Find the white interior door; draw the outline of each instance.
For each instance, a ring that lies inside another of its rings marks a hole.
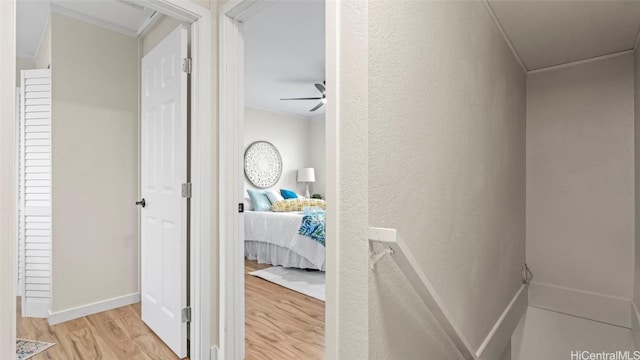
[[[187,356],[187,324],[182,321],[182,311],[187,305],[187,201],[182,196],[181,187],[187,180],[187,75],[182,69],[183,59],[187,58],[187,30],[180,25],[142,59],[142,110],[141,177],[142,197],[145,203],[141,210],[142,215],[141,230],[141,284],[142,320],[181,358]]]

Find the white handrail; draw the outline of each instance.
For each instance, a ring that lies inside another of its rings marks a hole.
[[[446,309],[443,302],[436,293],[434,288],[429,280],[408,248],[401,240],[397,238],[396,230],[383,228],[369,227],[369,232],[368,237],[370,242],[377,242],[385,245],[385,250],[379,253],[371,253],[372,267],[373,269],[376,263],[387,254],[391,256],[417,292],[420,297],[462,356],[467,360],[479,360],[468,341],[456,324],[453,318]]]

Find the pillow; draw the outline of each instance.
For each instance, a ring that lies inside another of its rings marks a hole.
[[[248,190],[249,195],[254,211],[269,211],[271,205],[269,199],[268,199],[264,190]]]
[[[286,189],[281,189],[280,191],[283,198],[286,199],[294,199],[298,197],[296,193],[294,191]]]
[[[302,211],[304,207],[316,206],[324,210],[326,209],[326,204],[324,200],[318,199],[300,199],[297,198],[293,199],[286,199],[275,203],[271,205],[271,211],[278,212],[285,212]]]
[[[280,194],[275,191],[266,191],[267,198],[268,198],[271,204],[275,203],[275,202],[284,200],[284,199]]]

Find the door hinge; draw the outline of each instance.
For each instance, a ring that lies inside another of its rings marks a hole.
[[[182,322],[185,323],[190,323],[191,321],[191,308],[190,306],[186,306],[188,307],[182,309]]]
[[[184,73],[191,74],[192,72],[192,59],[190,58],[184,58],[183,60],[182,69]]]
[[[188,183],[183,183],[181,189],[182,197],[185,198],[191,198],[192,196],[192,185],[189,181]]]

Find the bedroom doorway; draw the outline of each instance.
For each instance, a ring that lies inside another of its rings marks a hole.
[[[282,359],[325,358],[325,275],[327,254],[324,241],[326,162],[326,133],[325,116],[326,90],[325,1],[292,2],[288,1],[247,1],[227,5],[221,9],[221,109],[221,166],[226,170],[221,177],[221,240],[221,262],[224,270],[221,274],[221,326],[223,357],[227,359],[278,358]]]

